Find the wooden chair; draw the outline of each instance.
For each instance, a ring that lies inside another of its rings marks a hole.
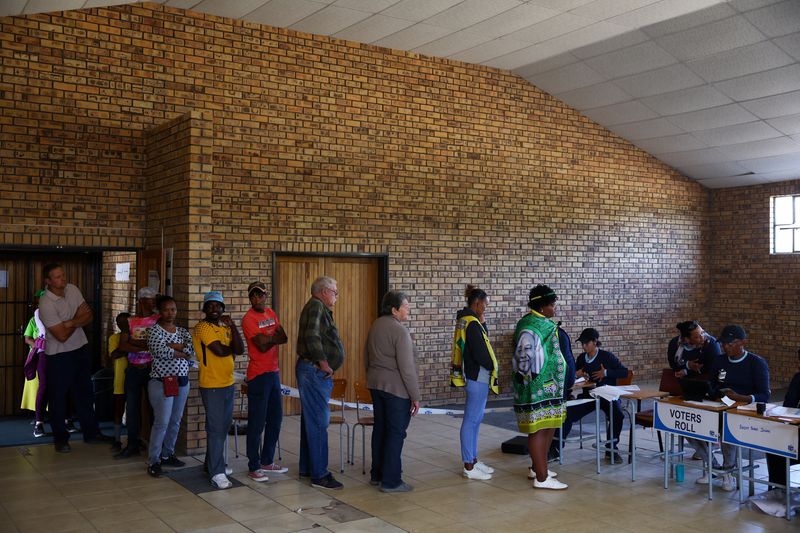
[[[341,461],[340,472],[344,472],[345,457],[350,457],[350,426],[347,421],[345,415],[345,408],[344,404],[347,388],[347,379],[333,379],[333,388],[331,394],[331,399],[339,401],[340,405],[331,407],[330,425],[339,425],[340,443],[340,453]],[[347,435],[346,444],[343,439],[342,428],[346,428]],[[345,446],[347,446],[347,455],[345,455]],[[335,412],[341,414],[332,414]]]
[[[631,385],[633,381],[634,376],[634,372],[632,370],[628,370],[628,375],[624,378],[618,378],[616,382],[617,386],[622,386]]]
[[[354,464],[354,458],[356,430],[357,425],[362,427],[362,474],[366,474],[365,465],[365,458],[366,454],[365,443],[365,430],[366,426],[374,426],[374,416],[368,416],[364,413],[368,412],[361,409],[361,405],[368,405],[372,404],[372,399],[370,390],[366,388],[366,386],[357,380],[354,384],[354,389],[357,408],[357,422],[353,425],[352,442],[350,449],[350,464]]]

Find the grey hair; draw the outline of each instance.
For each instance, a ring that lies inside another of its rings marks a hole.
[[[315,295],[319,294],[325,289],[333,288],[332,287],[337,284],[336,280],[330,277],[326,276],[321,276],[314,281],[311,286],[311,294]]]

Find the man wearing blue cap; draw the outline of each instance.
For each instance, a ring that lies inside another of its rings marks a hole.
[[[232,418],[234,391],[234,355],[241,355],[244,351],[242,339],[236,326],[228,315],[223,315],[225,308],[223,296],[219,291],[211,291],[205,294],[202,309],[205,316],[194,328],[193,337],[194,348],[199,362],[199,389],[205,410],[207,438],[206,463],[212,486],[218,489],[227,489],[233,485],[225,474],[225,453],[226,437]]]

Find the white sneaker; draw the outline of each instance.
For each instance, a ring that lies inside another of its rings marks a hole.
[[[488,480],[492,478],[492,475],[481,470],[475,467],[471,470],[463,469],[463,477],[468,479],[479,480]]]
[[[527,476],[529,480],[534,480],[536,479],[536,475],[534,469],[531,467],[529,467]],[[557,473],[552,471],[548,469],[548,477],[552,478],[556,478],[558,475]]]
[[[732,474],[724,474],[722,480],[722,490],[727,492],[731,492],[736,490],[737,486],[736,479]]]
[[[533,487],[538,489],[561,490],[567,489],[568,485],[549,476],[544,482],[540,482],[534,478]]]
[[[225,470],[225,474],[228,475],[228,476],[233,474],[233,470],[231,467],[227,467],[226,465]]]
[[[472,468],[476,468],[488,474],[492,474],[496,471],[493,468],[487,465],[481,461],[477,461],[474,465],[475,466]]]
[[[709,481],[708,480],[708,476],[705,474],[703,475],[697,479],[695,483],[701,485],[708,485]]]
[[[227,477],[226,475],[221,473],[221,474],[214,475],[211,479],[211,483],[215,488],[220,489],[226,489],[230,488],[233,484]]]

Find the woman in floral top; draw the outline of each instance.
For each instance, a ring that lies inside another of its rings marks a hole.
[[[195,357],[191,336],[187,329],[175,325],[177,310],[175,300],[169,296],[160,296],[157,300],[157,306],[160,316],[158,322],[149,330],[148,347],[153,358],[148,389],[150,402],[153,409],[154,419],[150,437],[148,471],[151,476],[158,477],[162,471],[162,466],[171,466],[180,467],[186,464],[175,457],[174,448],[189,390],[189,381],[188,377],[189,359]]]

